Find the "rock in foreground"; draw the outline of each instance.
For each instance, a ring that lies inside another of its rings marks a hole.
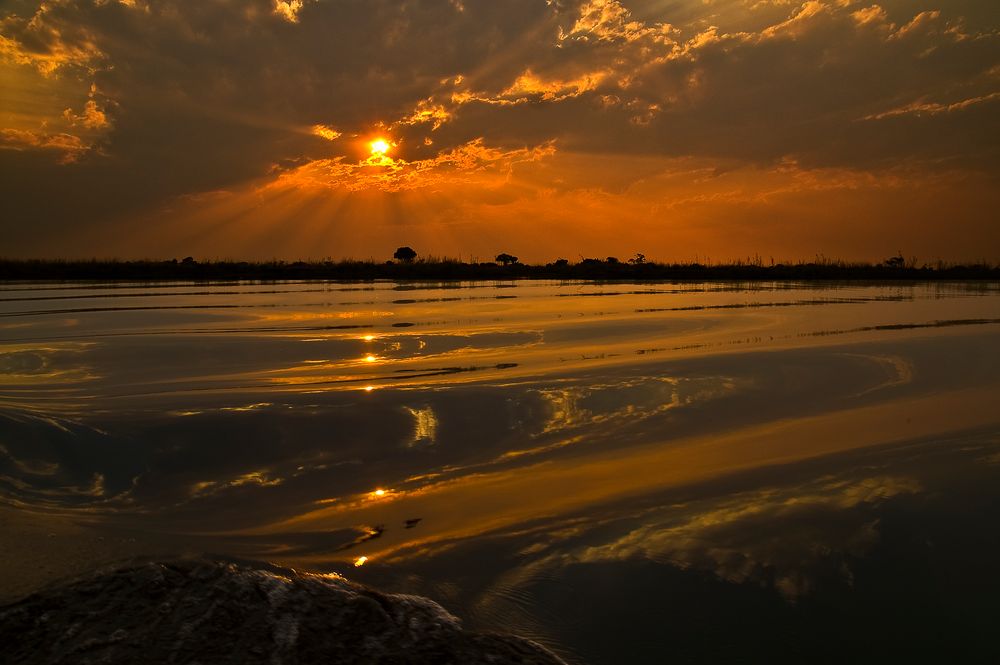
[[[140,663],[215,664],[219,663],[304,665],[375,664],[412,665],[429,664],[555,665],[562,662],[538,645],[516,637],[462,631],[457,619],[431,600],[415,596],[387,595],[351,583],[338,576],[306,574],[272,567],[197,559],[137,564],[97,575],[37,593],[0,610],[0,644],[4,644],[4,662],[41,664]]]

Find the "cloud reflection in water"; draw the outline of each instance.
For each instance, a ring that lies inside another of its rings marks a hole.
[[[417,297],[402,299],[391,283],[365,285],[366,306],[316,302],[314,283],[268,290],[229,286],[176,297],[201,309],[116,311],[116,292],[96,286],[80,291],[101,307],[78,313],[68,341],[65,314],[25,316],[30,328],[4,330],[0,345],[0,499],[18,510],[84,519],[96,531],[123,530],[158,547],[206,549],[324,570],[344,570],[401,585],[399,575],[421,573],[458,599],[485,622],[513,612],[507,600],[528,595],[575,569],[616,570],[624,578],[649,565],[707,574],[724,583],[768,589],[782,599],[800,602],[832,579],[847,585],[861,561],[882,547],[883,509],[924,495],[927,479],[880,461],[876,468],[839,468],[839,457],[892,446],[905,462],[906,442],[971,430],[996,431],[998,293],[955,286],[619,285],[517,282],[517,299],[445,296],[484,285],[406,285]],[[812,463],[813,472],[740,484],[726,479]],[[475,576],[454,557],[503,542]],[[155,293],[129,292],[130,307],[167,300],[165,286]],[[0,301],[6,313],[36,310],[39,302]],[[344,317],[372,332],[329,327],[330,320]],[[62,293],[52,309],[71,309],[73,293]],[[976,459],[997,454],[987,446]]]

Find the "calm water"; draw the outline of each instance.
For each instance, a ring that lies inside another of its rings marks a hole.
[[[573,663],[894,661],[935,657],[972,663],[998,651],[994,634],[1000,579],[1000,284],[616,284],[548,282],[425,284],[305,282],[226,284],[0,284],[0,601],[58,578],[127,556],[211,552],[343,574],[387,590],[432,596],[475,628],[514,631],[548,645]]]

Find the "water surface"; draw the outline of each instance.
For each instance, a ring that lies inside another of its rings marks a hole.
[[[126,556],[213,552],[344,574],[382,589],[432,596],[476,628],[519,632],[580,663],[895,660],[900,656],[972,659],[997,652],[991,633],[1000,576],[994,569],[1000,543],[1000,284],[644,284],[520,281],[500,283],[297,282],[221,284],[98,284],[10,283],[0,286],[0,512],[4,525],[0,586],[5,601],[60,577]]]

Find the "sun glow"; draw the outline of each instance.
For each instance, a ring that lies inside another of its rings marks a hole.
[[[384,156],[389,150],[391,146],[384,138],[377,138],[370,143],[369,146],[372,156],[377,157]]]

